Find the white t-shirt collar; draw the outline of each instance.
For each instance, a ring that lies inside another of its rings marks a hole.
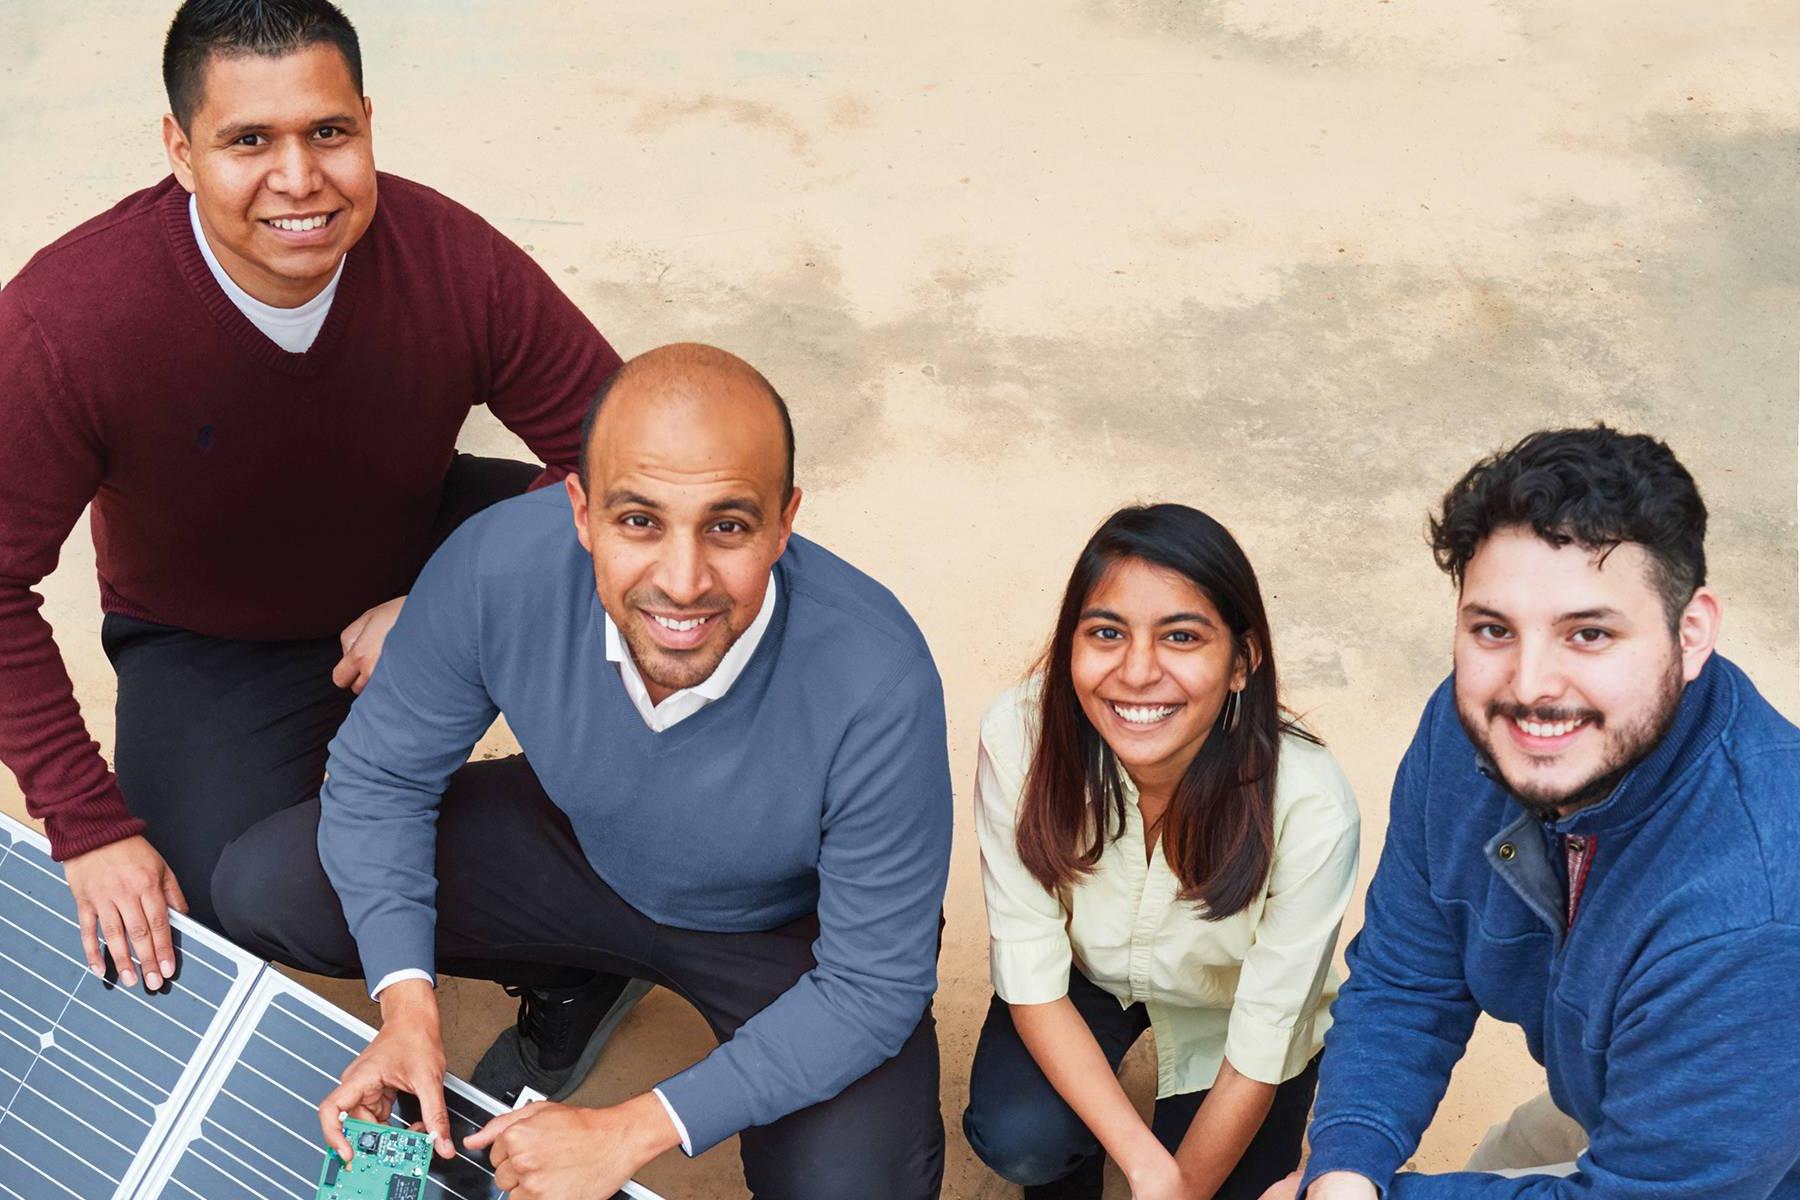
[[[213,276],[232,303],[266,336],[290,353],[304,353],[316,339],[326,319],[347,262],[347,254],[341,260],[329,283],[317,296],[296,308],[280,308],[258,300],[242,289],[224,269],[206,238],[197,213],[197,199],[190,193],[189,212],[194,238]]]

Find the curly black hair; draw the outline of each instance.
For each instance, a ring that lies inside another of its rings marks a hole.
[[[357,93],[362,94],[363,82],[360,48],[355,30],[341,10],[327,0],[185,0],[173,19],[164,45],[163,76],[171,111],[185,131],[203,98],[204,69],[211,54],[251,54],[276,58],[320,43],[335,45],[344,57]]]
[[[1693,479],[1664,442],[1643,434],[1623,434],[1599,423],[1593,427],[1544,430],[1530,434],[1509,449],[1480,461],[1445,493],[1440,514],[1430,520],[1430,540],[1436,562],[1460,588],[1469,562],[1492,532],[1508,527],[1528,527],[1540,538],[1558,547],[1572,543],[1604,553],[1627,541],[1645,548],[1671,628],[1706,577],[1704,542],[1708,512]]]

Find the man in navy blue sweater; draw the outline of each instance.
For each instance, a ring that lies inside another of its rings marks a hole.
[[[448,1152],[434,970],[518,982],[535,969],[605,971],[667,986],[700,1009],[722,1044],[699,1062],[626,1102],[597,1110],[543,1101],[497,1119],[467,1142],[491,1150],[497,1185],[521,1200],[608,1199],[642,1164],[676,1146],[695,1154],[739,1133],[747,1181],[759,1197],[936,1197],[943,1165],[937,1049],[930,1011],[952,828],[942,688],[921,633],[886,588],[791,530],[801,493],[792,485],[792,430],[779,395],[746,363],[710,347],[673,345],[627,363],[597,399],[584,431],[581,473],[565,485],[500,504],[455,533],[421,573],[365,691],[334,741],[321,802],[261,824],[229,849],[214,882],[228,930],[247,945],[304,969],[369,978],[383,1010],[383,1029],[319,1107],[326,1138],[348,1159],[338,1112],[382,1120],[400,1090],[419,1095],[426,1125]],[[538,1046],[574,1017],[549,993],[477,1069],[476,1080],[507,1092],[533,1080]],[[526,757],[458,769],[497,715],[504,714]],[[291,859],[316,825],[322,869]]]
[[[1387,838],[1326,1043],[1306,1171],[1269,1194],[1313,1200],[1671,1197],[1724,1200],[1800,1197],[1800,1036],[1800,731],[1772,709],[1742,672],[1714,652],[1721,602],[1705,585],[1705,508],[1691,477],[1662,442],[1598,428],[1541,432],[1475,467],[1449,491],[1431,532],[1438,562],[1458,585],[1453,677],[1435,693],[1395,780]],[[1587,1149],[1561,1170],[1520,1173],[1400,1173],[1433,1115],[1480,1012],[1523,1027],[1530,1053],[1546,1068],[1551,1098],[1585,1133]]]

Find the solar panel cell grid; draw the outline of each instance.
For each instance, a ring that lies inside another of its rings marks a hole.
[[[60,869],[34,835],[9,822],[0,825],[0,1200],[64,1200],[129,1196],[175,1112],[170,1098],[186,1090],[246,992],[261,963],[189,929],[176,932],[182,966],[160,994],[114,986],[91,975],[82,955],[74,905]]]
[[[253,998],[244,1021],[248,1035],[231,1048],[215,1078],[203,1086],[191,1134],[177,1134],[177,1143],[192,1136],[169,1170],[168,1195],[200,1200],[313,1200],[323,1151],[315,1107],[371,1036],[367,1028],[332,1010],[280,977],[270,974]],[[463,1153],[451,1164],[436,1160],[421,1196],[463,1200],[488,1200],[499,1195],[483,1157]],[[453,1091],[447,1095],[455,1138],[459,1141],[485,1122],[494,1108]]]
[[[0,1200],[253,1200],[314,1200],[324,1150],[315,1108],[374,1031],[223,940],[181,917],[174,922],[180,967],[159,993],[121,987],[92,976],[82,954],[75,908],[60,867],[37,834],[0,816]],[[492,1200],[499,1195],[485,1156],[464,1151],[452,1162],[435,1161],[418,1200]],[[446,1098],[457,1144],[501,1110],[497,1102],[450,1078]],[[620,1197],[656,1200],[649,1191],[629,1184]]]
[[[354,1054],[293,1015],[288,998],[274,997],[206,1112],[201,1134],[177,1165],[173,1181],[184,1193],[209,1199],[247,1195],[312,1197],[320,1157],[320,1138],[313,1106],[336,1082],[335,1076]]]
[[[182,1125],[172,1135],[168,1152],[151,1173],[150,1185],[167,1178],[163,1195],[175,1200],[314,1200],[324,1150],[316,1113],[317,1104],[370,1039],[374,1031],[279,974],[265,973],[206,1079],[201,1082]],[[420,1200],[493,1200],[499,1196],[485,1155],[460,1149],[462,1141],[504,1107],[453,1078],[447,1081],[446,1101],[458,1154],[451,1162],[434,1158]],[[615,1200],[656,1200],[653,1193],[632,1184]],[[395,1124],[417,1112],[395,1113]]]

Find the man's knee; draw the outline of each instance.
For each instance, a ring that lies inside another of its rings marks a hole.
[[[935,1200],[940,1196],[944,1166],[944,1140],[941,1114],[934,1106],[928,1117],[860,1131],[867,1136],[852,1134],[788,1144],[775,1162],[766,1154],[757,1168],[752,1166],[753,1152],[745,1148],[746,1175],[757,1197],[781,1197],[785,1200],[840,1200],[843,1196],[865,1200]]]
[[[931,1146],[914,1147],[914,1152],[905,1156],[884,1156],[878,1160],[823,1148],[804,1162],[789,1163],[790,1177],[772,1190],[757,1190],[756,1196],[782,1197],[786,1200],[840,1200],[845,1197],[855,1197],[859,1200],[936,1200],[941,1195],[943,1171],[943,1142],[941,1135]]]
[[[976,1095],[964,1113],[963,1126],[968,1143],[983,1163],[1005,1180],[1025,1187],[1051,1183],[1069,1174],[1097,1149],[1097,1141],[1077,1117],[1065,1109],[1058,1111],[1014,1097]]]
[[[941,1191],[945,1140],[939,1088],[940,1076],[935,1022],[929,1011],[896,1056],[849,1086],[837,1096],[768,1126],[744,1131],[740,1145],[747,1179],[756,1195],[801,1200],[831,1200],[852,1195],[861,1200],[935,1200]]]
[[[318,974],[354,977],[359,971],[357,952],[342,915],[341,906],[316,857],[317,801],[270,817],[225,846],[211,879],[210,895],[222,930],[234,943],[260,956]]]
[[[1535,1173],[1541,1165],[1572,1162],[1586,1150],[1588,1140],[1586,1133],[1576,1121],[1560,1111],[1546,1090],[1522,1104],[1503,1121],[1491,1127],[1471,1157],[1465,1169],[1471,1171],[1495,1171],[1521,1169]]]

